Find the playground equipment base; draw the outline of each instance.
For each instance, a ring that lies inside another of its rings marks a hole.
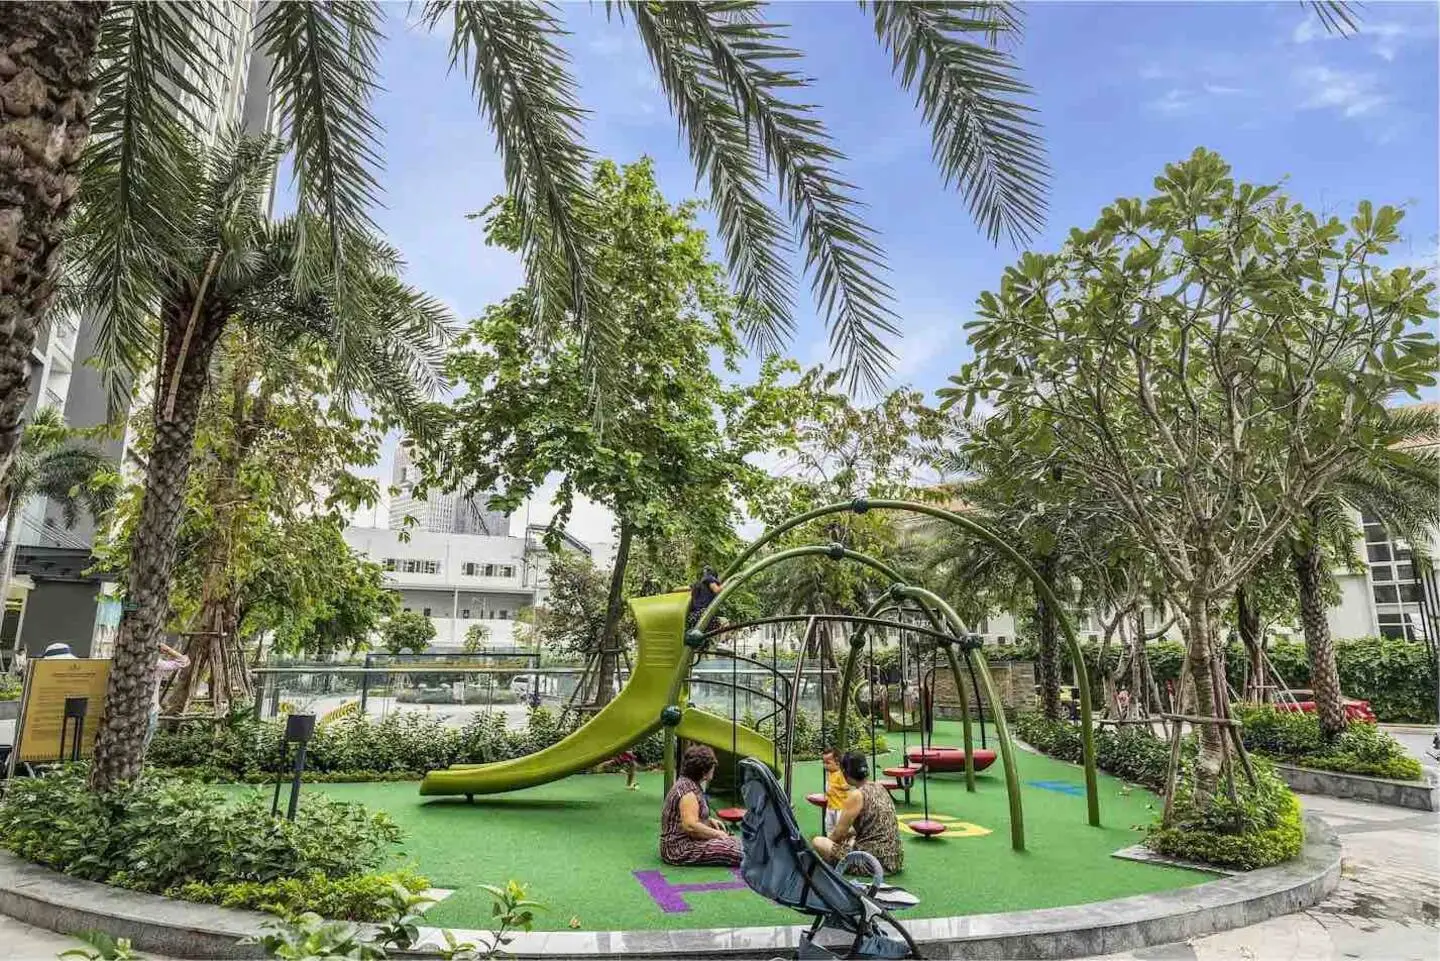
[[[1337,836],[1322,820],[1307,816],[1307,841],[1300,857],[1289,863],[1186,888],[1067,907],[909,921],[908,926],[928,958],[1068,958],[1117,952],[1177,941],[1251,924],[1308,907],[1322,900],[1338,884],[1341,852]],[[237,943],[260,933],[268,917],[258,913],[190,903],[75,879],[0,852],[0,912],[26,923],[64,933],[95,930],[130,939],[137,949],[167,956],[199,959],[263,957],[257,945]],[[764,958],[793,953],[803,926],[629,931],[560,931],[517,934],[507,949],[513,958],[587,959],[700,957]],[[437,929],[421,928],[422,942],[408,957],[432,956],[440,937]],[[476,940],[470,932],[453,930],[459,940]]]

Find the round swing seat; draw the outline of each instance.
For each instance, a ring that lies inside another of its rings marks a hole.
[[[944,833],[948,828],[944,823],[932,820],[917,820],[905,822],[908,828],[923,838],[932,838]]]
[[[805,800],[810,804],[817,807],[823,808],[827,806],[827,796],[823,793],[811,793],[806,795]]]
[[[919,773],[919,768],[908,766],[902,766],[898,767],[891,767],[883,769],[883,774],[898,781],[902,782],[915,778]]]
[[[738,807],[730,807],[721,809],[716,812],[716,817],[729,824],[736,824],[743,820],[747,809]]]

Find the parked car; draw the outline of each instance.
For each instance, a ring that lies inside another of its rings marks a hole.
[[[1315,713],[1317,709],[1312,689],[1294,689],[1280,692],[1274,705],[1278,710],[1295,711],[1306,713]],[[1377,723],[1378,719],[1373,712],[1368,701],[1345,697],[1342,697],[1342,706],[1347,722]]]

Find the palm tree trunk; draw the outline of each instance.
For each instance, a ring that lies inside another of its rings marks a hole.
[[[93,72],[104,2],[7,3],[0,18],[0,479],[8,470],[19,444],[23,414],[29,395],[30,353],[53,296],[64,226],[79,184],[79,158],[89,134],[89,118],[95,91]]]
[[[99,730],[90,779],[92,788],[102,792],[139,775],[143,761],[145,732],[152,702],[159,643],[169,611],[169,593],[178,529],[182,516],[199,410],[204,397],[211,356],[229,310],[220,305],[207,305],[201,328],[186,355],[179,354],[179,337],[189,310],[173,305],[166,312],[166,349],[157,383],[168,383],[177,362],[182,368],[175,406],[169,417],[158,397],[154,409],[155,435],[147,466],[140,521],[132,539],[130,568],[123,614],[110,667],[103,724]]]
[[[597,690],[594,702],[594,707],[602,707],[612,699],[619,656],[618,631],[623,609],[623,588],[633,532],[633,528],[629,521],[622,519],[607,601],[606,616],[598,650]]]
[[[1058,626],[1055,612],[1042,600],[1038,600],[1036,609],[1038,624],[1038,666],[1042,715],[1055,720],[1060,717],[1060,677],[1058,651]],[[1040,559],[1039,572],[1044,581],[1053,591],[1055,587],[1055,561],[1048,555]]]
[[[1323,586],[1327,575],[1324,553],[1313,535],[1297,546],[1292,557],[1293,567],[1296,578],[1301,621],[1311,670],[1311,682],[1321,731],[1327,737],[1334,737],[1343,731],[1345,724],[1336,658],[1323,598]]]

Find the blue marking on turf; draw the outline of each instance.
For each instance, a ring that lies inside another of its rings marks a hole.
[[[1027,781],[1029,786],[1073,796],[1084,796],[1085,791],[1082,786],[1069,782],[1051,780]]]

